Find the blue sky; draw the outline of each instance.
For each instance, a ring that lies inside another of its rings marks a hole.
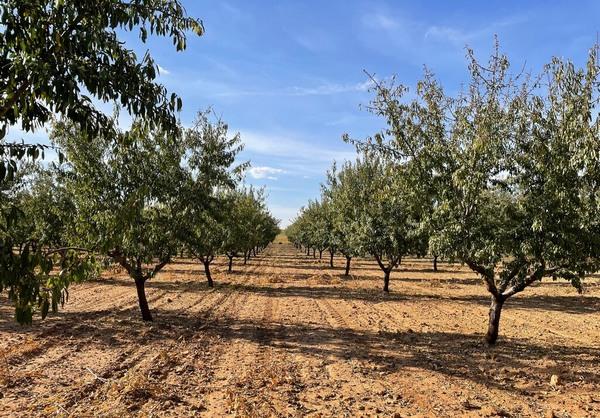
[[[412,87],[422,74],[423,65],[428,65],[449,92],[458,91],[466,76],[465,44],[473,48],[484,59],[492,47],[494,34],[498,35],[503,51],[508,54],[514,67],[537,71],[554,55],[566,57],[582,64],[599,31],[600,2],[532,1],[446,1],[428,2],[345,0],[197,1],[183,0],[188,13],[205,21],[206,34],[201,37],[190,36],[187,51],[177,53],[168,40],[154,39],[142,46],[132,33],[124,36],[130,46],[142,54],[148,48],[162,69],[160,81],[183,98],[184,106],[180,119],[188,125],[198,110],[211,106],[228,123],[233,132],[239,131],[246,146],[242,158],[251,160],[253,167],[248,174],[246,182],[267,188],[270,208],[285,227],[308,198],[318,197],[320,185],[332,161],[353,158],[354,149],[340,140],[343,133],[359,138],[372,134],[383,127],[384,122],[359,107],[371,98],[364,69],[382,79],[396,73],[400,82]],[[42,131],[28,137],[39,139],[45,136]],[[22,137],[19,132],[12,131],[12,137]]]

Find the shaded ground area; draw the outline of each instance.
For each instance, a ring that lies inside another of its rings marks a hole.
[[[147,325],[139,319],[134,283],[119,271],[107,272],[104,278],[74,287],[64,311],[28,328],[15,325],[5,299],[0,299],[0,416],[314,416],[557,416],[600,416],[600,288],[597,278],[592,278],[583,296],[564,283],[546,281],[508,301],[502,318],[500,343],[491,349],[482,342],[486,321],[488,298],[480,280],[462,266],[440,263],[440,272],[431,272],[431,260],[409,259],[393,274],[390,295],[381,294],[381,273],[373,262],[358,259],[349,278],[343,278],[344,259],[336,258],[336,269],[328,268],[328,260],[314,260],[285,243],[275,243],[246,266],[237,265],[234,274],[226,273],[226,260],[218,260],[215,270],[216,288],[207,288],[200,264],[178,258],[148,285],[148,297],[156,322]],[[559,384],[551,385],[551,375],[559,376]]]

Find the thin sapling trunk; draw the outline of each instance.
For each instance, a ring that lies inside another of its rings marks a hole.
[[[139,276],[134,279],[135,281],[136,288],[140,310],[142,315],[142,319],[145,321],[154,321],[151,313],[149,307],[145,292],[145,284],[146,278]]]
[[[349,276],[350,266],[352,257],[346,255],[346,263],[345,272],[345,276]]]
[[[211,256],[209,257],[205,257],[207,258],[202,257],[201,260],[204,266],[205,273],[207,280],[208,286],[212,288],[213,286],[214,288],[214,283],[211,275],[210,268],[210,264],[214,258],[215,257]]]
[[[228,265],[228,272],[230,273],[232,272],[232,268],[233,258],[234,257],[233,254],[229,254],[227,255],[229,260]]]

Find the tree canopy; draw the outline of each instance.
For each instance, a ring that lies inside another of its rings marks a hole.
[[[140,58],[121,41],[119,31],[138,31],[143,43],[150,34],[170,38],[178,51],[186,48],[186,32],[191,31],[200,36],[203,32],[202,21],[187,16],[183,7],[178,0],[87,0],[77,1],[33,0],[7,0],[0,5],[0,90],[5,92],[0,99],[0,140],[4,137],[9,126],[19,123],[24,131],[29,131],[46,123],[56,114],[64,116],[92,134],[102,133],[112,135],[116,132],[111,119],[94,105],[92,98],[107,102],[116,102],[131,114],[146,119],[148,123],[169,130],[178,128],[174,112],[181,108],[181,100],[174,94],[170,94],[156,81],[158,67],[149,53]]]

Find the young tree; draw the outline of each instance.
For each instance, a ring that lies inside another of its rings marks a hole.
[[[472,80],[469,94],[457,104],[452,136],[455,146],[451,149],[457,167],[449,166],[454,182],[435,215],[442,226],[435,234],[433,242],[447,254],[463,261],[473,270],[480,274],[491,296],[487,342],[494,345],[498,336],[501,311],[506,300],[546,276],[568,279],[579,291],[584,274],[596,270],[595,255],[598,239],[593,223],[598,218],[590,215],[586,202],[590,196],[584,196],[586,163],[595,157],[591,154],[583,158],[576,145],[583,138],[598,137],[598,123],[590,116],[597,97],[598,78],[597,47],[591,51],[586,69],[578,70],[572,64],[555,59],[546,67],[544,78],[549,81],[547,86],[525,83],[517,90],[508,74],[509,62],[497,49],[486,69],[473,58],[471,62]],[[597,195],[590,199],[597,204]],[[600,151],[596,142],[595,155]]]
[[[228,259],[228,272],[233,273],[233,259],[245,251],[248,234],[245,223],[245,209],[247,205],[247,199],[246,190],[241,189],[235,190],[229,194],[227,208],[229,209],[226,216],[226,234],[223,245],[223,251]]]
[[[337,175],[335,166],[329,176],[329,184],[324,189],[324,203],[310,202],[308,207],[302,210],[294,226],[294,239],[310,247],[325,248],[335,242],[335,228],[339,229],[340,243],[348,255],[351,251],[360,255],[372,255],[384,273],[384,291],[388,292],[391,271],[401,262],[401,258],[415,248],[420,236],[418,224],[413,215],[409,201],[410,194],[401,174],[404,168],[398,164],[392,164],[389,159],[366,150],[354,163],[346,163]],[[324,207],[331,205],[339,218],[327,221],[328,215],[324,215]],[[351,256],[347,255],[347,271]]]
[[[240,179],[247,164],[235,165],[236,155],[243,149],[239,133],[228,139],[228,126],[221,120],[211,121],[212,110],[199,112],[192,127],[185,132],[186,145],[190,151],[187,162],[190,170],[181,192],[185,197],[185,204],[180,210],[178,225],[178,235],[188,252],[203,263],[209,288],[214,286],[209,267],[216,255],[224,251],[228,233],[227,224],[232,220],[227,217],[231,210],[231,200],[226,193],[233,190]]]
[[[578,69],[571,63],[555,58],[538,78],[510,76],[509,61],[497,48],[486,66],[481,65],[469,50],[471,80],[467,91],[455,98],[444,97],[437,83],[429,79],[422,83],[417,100],[399,111],[397,95],[381,105],[391,126],[399,126],[392,139],[380,148],[401,158],[405,138],[412,137],[408,124],[395,124],[399,120],[408,121],[404,108],[427,109],[426,120],[411,120],[432,146],[429,151],[416,154],[415,160],[424,167],[424,178],[432,178],[436,187],[434,204],[430,218],[430,247],[433,253],[463,262],[480,275],[491,296],[487,342],[493,345],[498,338],[500,315],[506,300],[546,277],[567,279],[579,290],[585,273],[597,270],[599,233],[597,179],[591,180],[598,172],[598,118],[591,115],[598,98],[598,47],[592,48],[586,68]],[[442,118],[426,100],[436,96],[436,103],[445,104]],[[440,126],[437,130],[425,129],[432,126]]]
[[[322,187],[323,200],[327,200],[331,218],[330,240],[339,252],[343,254],[346,259],[345,270],[345,276],[349,275],[352,257],[358,252],[358,245],[353,239],[352,228],[358,221],[357,217],[358,213],[355,206],[357,197],[360,191],[360,185],[352,180],[352,166],[348,163],[344,165],[340,171],[337,170],[337,166],[334,162],[333,168],[327,174],[327,183]]]
[[[232,193],[231,198],[231,209],[228,213],[226,225],[226,238],[223,249],[229,260],[228,272],[232,272],[232,266],[233,258],[239,254],[248,254],[252,248],[258,251],[264,248],[273,241],[279,232],[278,221],[270,214],[266,208],[264,191],[262,189],[256,190],[251,187],[249,188],[241,188]]]
[[[351,227],[352,239],[361,253],[372,255],[381,269],[384,273],[384,292],[389,292],[389,281],[392,270],[401,263],[402,257],[410,252],[414,247],[414,236],[417,229],[412,219],[404,186],[401,181],[402,177],[399,173],[401,167],[391,164],[382,157],[376,157],[366,152],[352,167],[352,174],[347,178],[359,185],[356,198],[357,210],[356,220]]]
[[[186,151],[180,140],[161,131],[153,131],[140,122],[135,122],[130,132],[130,142],[114,147],[110,140],[103,137],[89,138],[85,131],[80,130],[69,123],[57,123],[52,132],[52,139],[64,149],[69,161],[70,174],[67,179],[67,187],[72,194],[77,209],[75,222],[77,234],[81,245],[108,257],[123,267],[135,282],[142,319],[150,322],[152,318],[145,292],[145,284],[165,266],[176,252],[177,246],[174,226],[178,219],[176,215],[183,204],[180,186],[185,178],[186,171],[181,164]]]

